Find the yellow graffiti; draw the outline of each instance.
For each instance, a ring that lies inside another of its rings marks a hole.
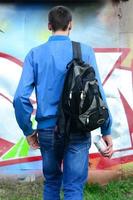
[[[1,32],[5,33],[3,32],[7,31],[8,27],[9,27],[9,23],[5,20],[0,20],[0,28]]]
[[[38,35],[37,38],[40,42],[46,42],[51,34],[50,31],[46,30],[41,30]]]
[[[133,61],[133,38],[131,34],[131,38],[129,35],[128,38],[127,44],[130,49],[130,52],[129,53],[123,62],[122,61],[122,66],[129,68],[131,68]]]
[[[129,53],[125,59],[122,63],[122,66],[129,68],[131,68],[133,60],[133,49],[131,49]]]

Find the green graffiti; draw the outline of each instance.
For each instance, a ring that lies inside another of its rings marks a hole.
[[[4,160],[5,160],[13,158],[25,157],[28,156],[29,152],[29,148],[30,148],[25,137],[22,137],[7,153],[1,158]],[[35,116],[32,116],[31,118],[32,124],[32,128],[35,129],[36,129],[37,125],[37,123],[35,119]]]
[[[35,116],[31,116],[32,125],[32,129],[36,129],[37,127],[37,123],[35,119]]]
[[[12,158],[16,158],[29,156],[28,155],[29,149],[29,146],[26,139],[23,137],[11,148],[11,150],[6,153],[3,157],[2,159],[5,160]]]

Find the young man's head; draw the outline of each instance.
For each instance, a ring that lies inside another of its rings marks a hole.
[[[67,7],[61,6],[55,6],[57,7],[53,7],[49,12],[48,17],[48,27],[50,31],[51,29],[53,33],[54,31],[54,33],[58,31],[65,31],[63,32],[71,30],[72,26],[72,15],[70,11]]]

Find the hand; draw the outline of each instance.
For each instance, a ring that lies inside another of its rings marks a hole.
[[[38,135],[36,131],[34,131],[33,134],[26,137],[27,141],[31,148],[33,148],[35,150],[39,148],[40,148],[39,145],[38,139]]]
[[[113,146],[112,137],[109,135],[104,136],[102,137],[105,142],[107,146],[106,150],[103,152],[102,153],[103,156],[106,157],[111,158],[111,157],[113,153]]]

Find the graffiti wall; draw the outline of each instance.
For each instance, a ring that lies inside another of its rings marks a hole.
[[[131,34],[124,36],[122,29],[122,16],[119,17],[120,12],[125,12],[122,8],[114,7],[110,4],[104,5],[96,3],[87,3],[89,4],[72,5],[68,5],[73,12],[74,26],[70,38],[87,44],[94,47],[98,66],[110,109],[113,119],[112,133],[114,148],[115,151],[111,159],[103,158],[98,152],[93,142],[94,135],[98,134],[99,130],[92,132],[92,145],[90,151],[90,179],[95,174],[102,170],[111,171],[111,175],[115,171],[124,173],[127,169],[127,172],[133,165],[133,87],[133,64],[132,60],[133,56],[132,51],[132,47],[130,42],[133,38]],[[0,4],[0,174],[10,175],[19,174],[41,174],[41,160],[40,151],[30,149],[22,132],[16,122],[12,103],[14,94],[22,71],[23,60],[30,49],[45,42],[51,34],[47,29],[47,17],[48,11],[51,6],[47,5],[28,5],[18,6],[14,4]],[[35,109],[36,107],[35,96],[33,92],[31,99]],[[33,113],[32,118],[33,126],[36,127],[35,117]],[[128,2],[123,4],[127,6]]]

